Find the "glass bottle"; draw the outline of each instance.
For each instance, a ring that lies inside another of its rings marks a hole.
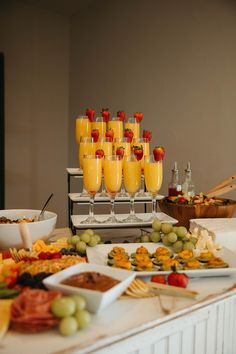
[[[168,187],[168,195],[171,196],[178,196],[181,192],[181,184],[179,182],[179,170],[178,172],[177,162],[174,162],[174,166],[172,170],[172,177]]]
[[[182,185],[182,194],[185,196],[194,196],[195,194],[194,188],[195,188],[194,184],[192,180],[192,172],[191,168],[190,163],[189,161],[185,170],[185,179]]]

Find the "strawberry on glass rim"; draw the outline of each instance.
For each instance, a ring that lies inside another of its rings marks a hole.
[[[126,116],[124,111],[123,110],[119,110],[117,113],[117,117],[118,117],[120,121],[124,121]]]
[[[133,146],[133,152],[136,157],[136,158],[139,162],[143,157],[143,147],[141,146]]]
[[[127,138],[128,142],[132,142],[133,136],[134,134],[132,130],[127,128],[124,130],[124,137]]]
[[[142,137],[148,141],[149,142],[150,142],[152,138],[152,134],[151,131],[145,130],[143,130],[143,134]]]
[[[96,156],[100,158],[103,158],[104,156],[104,150],[102,149],[97,149],[95,153]]]
[[[105,122],[107,123],[110,117],[110,113],[108,108],[103,108],[101,114],[104,119]]]
[[[88,108],[86,110],[86,115],[91,123],[92,122],[94,121],[95,111],[94,109]]]
[[[122,159],[124,155],[124,151],[125,151],[123,147],[121,146],[119,147],[117,147],[116,151],[116,155],[120,157]]]
[[[110,128],[106,130],[105,137],[110,139],[111,143],[112,142],[114,137],[114,133],[113,129]]]
[[[135,112],[134,114],[134,118],[135,118],[137,123],[140,123],[142,121],[143,117],[143,113],[141,112]]]
[[[99,135],[99,130],[97,129],[93,129],[91,133],[91,137],[93,138],[95,143],[98,141]]]
[[[165,151],[164,147],[160,146],[156,146],[155,148],[154,146],[153,153],[155,161],[162,161],[164,159],[165,155]]]

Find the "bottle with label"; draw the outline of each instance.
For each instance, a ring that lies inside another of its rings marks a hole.
[[[195,190],[194,192],[195,187],[193,182],[192,179],[192,172],[191,168],[190,163],[189,161],[185,170],[185,179],[182,185],[182,194],[185,196],[194,196],[195,194]]]
[[[179,182],[179,173],[177,165],[177,162],[174,163],[174,168],[172,170],[172,176],[171,181],[168,187],[168,195],[171,196],[179,196],[177,195],[181,194],[181,186]]]

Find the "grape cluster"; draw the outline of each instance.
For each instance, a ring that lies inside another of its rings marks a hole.
[[[32,275],[26,271],[19,276],[16,283],[23,287],[28,286],[32,288],[42,289],[47,290],[47,289],[42,282],[43,280],[44,279],[52,274],[52,273],[41,272],[35,275]]]
[[[166,246],[172,246],[175,253],[181,252],[183,250],[193,250],[197,241],[197,238],[192,236],[184,226],[174,226],[168,223],[162,223],[157,219],[155,219],[152,224],[152,232],[149,234],[145,234],[135,240],[135,242],[162,242]]]
[[[87,246],[93,247],[97,245],[99,243],[101,243],[101,239],[100,235],[94,233],[94,231],[90,229],[86,229],[81,235],[74,235],[68,238],[67,241],[68,245],[68,249],[64,247],[61,251],[62,254],[69,255],[78,255],[78,254],[83,256],[86,254],[86,250]]]
[[[77,331],[88,327],[91,321],[91,316],[89,312],[85,310],[86,305],[86,301],[82,296],[78,295],[74,295],[70,296],[63,296],[54,300],[51,306],[51,310],[54,315],[60,319],[59,326],[59,332],[64,336],[69,336],[75,334]]]

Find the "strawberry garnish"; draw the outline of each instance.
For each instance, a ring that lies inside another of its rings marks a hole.
[[[107,123],[109,119],[110,115],[109,109],[107,108],[103,109],[105,108],[103,108],[101,113],[103,118],[105,119],[103,120]]]
[[[145,130],[143,130],[143,138],[147,140],[149,142],[150,142],[152,138],[152,134],[151,131]]]
[[[101,149],[97,149],[95,153],[96,156],[100,158],[103,158],[104,156],[104,151]]]
[[[155,161],[159,161],[163,160],[165,155],[165,151],[164,147],[160,146],[156,146],[153,150],[153,153]]]
[[[95,143],[98,141],[99,135],[99,130],[97,129],[93,129],[91,133],[91,137],[93,138]]]
[[[143,155],[143,147],[141,146],[133,146],[133,152],[136,157],[136,158],[138,161],[142,159]]]
[[[95,114],[95,110],[90,108],[87,108],[86,111],[86,115],[88,118],[90,122],[93,122]]]
[[[112,143],[114,136],[114,131],[110,128],[108,129],[107,129],[105,134],[106,138],[109,138]]]
[[[125,119],[125,112],[120,110],[120,111],[117,112],[117,117],[118,117],[120,121],[124,121]]]
[[[117,148],[116,151],[116,155],[120,157],[121,158],[123,158],[124,154],[124,148],[121,146]]]
[[[135,112],[134,115],[135,120],[136,118],[136,122],[140,123],[142,121],[143,117],[143,113],[139,112]]]
[[[124,138],[125,136],[128,140],[128,142],[132,142],[133,136],[133,131],[130,129],[125,129],[124,134]]]

